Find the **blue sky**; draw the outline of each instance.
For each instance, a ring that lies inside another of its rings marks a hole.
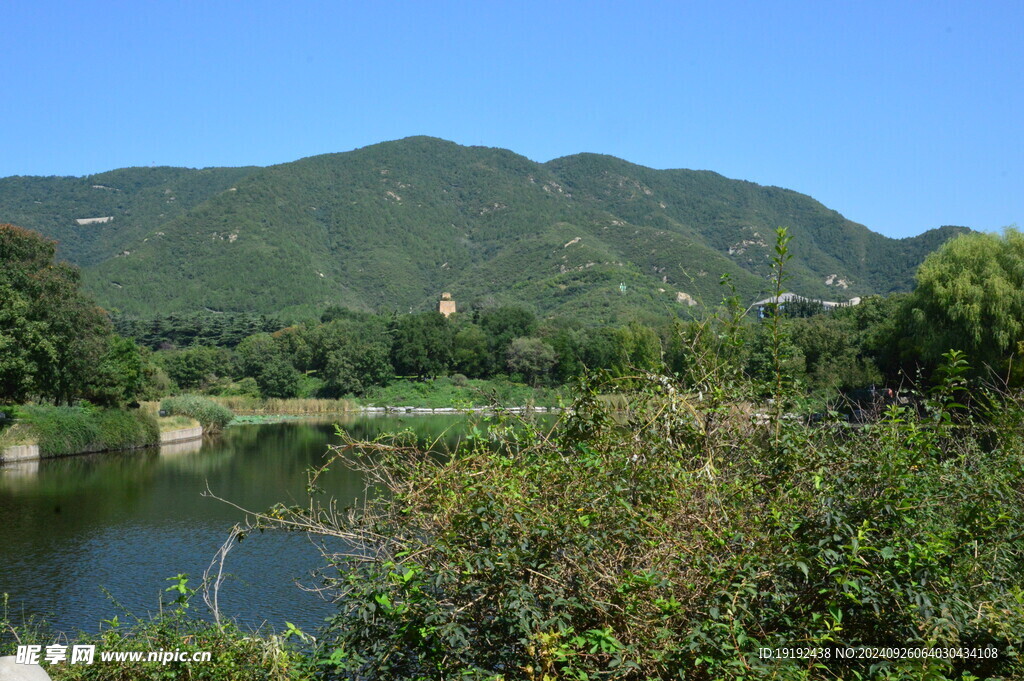
[[[506,147],[540,162],[582,151],[606,153],[655,168],[693,168],[801,191],[852,219],[890,236],[909,236],[947,223],[989,230],[1024,221],[1024,2],[835,2],[435,2],[110,2],[11,0],[0,6],[5,48],[0,57],[0,175],[80,175],[137,165],[267,165],[423,133],[467,144]]]

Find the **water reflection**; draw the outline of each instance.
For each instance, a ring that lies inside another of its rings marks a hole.
[[[331,421],[231,427],[220,438],[132,452],[81,456],[2,467],[0,473],[0,591],[9,593],[15,615],[42,615],[58,630],[95,630],[100,621],[119,613],[101,589],[137,615],[156,610],[167,577],[184,571],[198,580],[232,525],[244,518],[237,509],[201,494],[206,489],[247,509],[263,510],[278,502],[303,502],[308,468],[323,463],[327,444],[338,441]],[[280,628],[285,620],[313,629],[330,613],[330,605],[295,587],[294,581],[320,565],[319,553],[305,536],[270,533],[248,537],[230,553],[226,569],[234,576],[221,591],[221,610],[252,627],[266,620]],[[355,437],[370,439],[386,432],[411,428],[421,440],[454,446],[464,430],[465,418],[456,416],[346,419],[341,425]],[[348,504],[364,494],[363,481],[353,472],[336,465],[319,483],[331,495]]]
[[[159,445],[159,454],[162,456],[170,456],[196,453],[201,451],[203,442],[202,439],[186,441]]]

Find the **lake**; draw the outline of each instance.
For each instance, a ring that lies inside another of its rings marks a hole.
[[[332,424],[338,420],[233,426],[216,438],[155,449],[71,457],[0,467],[0,593],[8,593],[13,622],[29,616],[42,617],[57,631],[96,631],[102,621],[116,615],[125,622],[125,610],[140,616],[156,611],[172,576],[188,572],[195,587],[232,526],[245,515],[221,501],[201,496],[207,486],[217,495],[250,510],[264,510],[276,503],[304,503],[308,468],[322,463],[329,444],[339,441]],[[295,585],[296,580],[313,587],[310,571],[324,564],[306,535],[273,532],[250,535],[229,553],[225,570],[232,576],[220,590],[221,613],[252,629],[266,623],[276,630],[284,629],[286,620],[306,630],[315,630],[332,611],[331,604]],[[339,425],[356,437],[367,440],[382,432],[412,429],[420,438],[456,442],[469,417],[455,415],[390,417],[342,416]],[[359,474],[335,465],[319,484],[343,505],[361,497],[365,490]],[[207,611],[199,595],[192,600],[192,611]]]

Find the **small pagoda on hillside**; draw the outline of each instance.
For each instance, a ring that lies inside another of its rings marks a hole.
[[[438,306],[438,312],[446,317],[448,317],[456,312],[456,303],[453,301],[450,293],[444,292],[441,296]]]

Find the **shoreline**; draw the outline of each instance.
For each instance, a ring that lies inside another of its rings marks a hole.
[[[448,414],[465,414],[503,411],[513,413],[558,413],[562,411],[562,407],[552,406],[533,406],[495,407],[491,406],[457,407],[431,407],[397,406],[367,406],[331,412],[303,411],[296,411],[240,409],[233,410],[237,416],[282,416],[286,415],[307,416],[371,413],[397,413]]]
[[[327,418],[335,416],[370,415],[380,416],[393,415],[455,415],[490,414],[500,411],[515,414],[529,414],[536,413],[555,414],[564,411],[561,407],[546,406],[482,407],[422,407],[389,405],[385,406],[365,406],[338,412],[265,412],[253,410],[239,410],[234,413],[239,417],[264,417]],[[12,445],[0,450],[0,467],[13,464],[89,454],[142,449],[191,442],[202,439],[205,430],[200,426],[161,431],[159,442],[140,446],[124,448],[90,448],[72,453],[49,456],[41,453],[38,444],[28,444]],[[250,425],[243,422],[235,425]]]
[[[38,444],[29,444],[13,445],[0,450],[0,466],[19,463],[98,453],[120,451],[131,451],[137,449],[144,449],[173,444],[178,444],[202,439],[205,430],[200,426],[190,426],[190,427],[161,431],[159,441],[154,443],[140,446],[124,448],[88,448],[84,450],[67,454],[48,456],[41,453]]]

